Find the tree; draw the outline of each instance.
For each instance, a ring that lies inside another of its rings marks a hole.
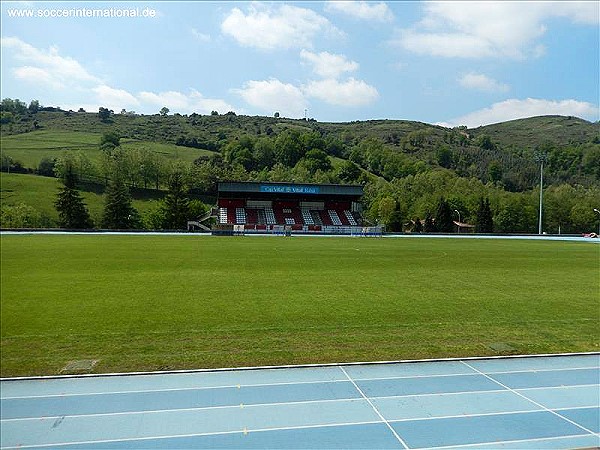
[[[167,116],[170,111],[169,108],[165,107],[162,107],[159,112],[160,115],[164,117],[165,116]]]
[[[115,132],[108,132],[101,135],[100,146],[101,150],[110,152],[115,148],[120,146],[120,139],[119,135]]]
[[[496,146],[495,145],[489,136],[485,134],[482,134],[477,138],[476,143],[481,149],[488,150],[494,150]]]
[[[168,183],[169,189],[164,201],[164,209],[165,213],[163,227],[165,229],[186,229],[187,225],[187,221],[190,217],[189,204],[190,202],[186,190],[182,172],[178,170],[171,175]]]
[[[436,215],[436,227],[438,232],[447,233],[453,233],[455,228],[452,217],[452,210],[449,204],[444,197],[441,197],[438,202],[437,210]]]
[[[38,175],[50,177],[54,177],[55,173],[54,170],[56,162],[56,158],[52,158],[45,156],[47,157],[43,157],[38,166],[38,170],[37,171]]]
[[[105,195],[105,205],[102,222],[102,227],[110,229],[134,229],[138,227],[140,223],[139,215],[137,211],[132,205],[131,198],[129,191],[123,180],[120,176],[116,176],[108,185]]]
[[[423,225],[420,219],[417,217],[414,221],[414,227],[413,231],[417,233],[422,233],[423,231]]]
[[[12,113],[16,115],[24,115],[28,112],[27,105],[19,99],[14,99],[6,98],[2,100],[0,106],[0,110],[4,112],[8,112]]]
[[[38,100],[32,100],[29,105],[28,109],[31,114],[35,114],[39,111],[40,107],[40,104]]]
[[[109,122],[111,116],[114,112],[113,111],[108,109],[109,108],[100,107],[99,110],[98,115],[99,119],[103,122]]]
[[[274,165],[275,153],[273,142],[272,140],[267,138],[261,137],[255,141],[253,148],[253,155],[256,166],[258,170],[265,168],[270,169]]]
[[[279,112],[275,112],[274,114],[274,118],[278,118],[280,117],[280,113]]]
[[[302,161],[309,172],[314,175],[314,173],[318,170],[325,172],[332,170],[332,165],[330,159],[324,151],[315,149],[308,151],[305,155]]]
[[[384,196],[377,201],[378,215],[379,221],[387,226],[389,225],[391,217],[394,212],[396,208],[396,202],[393,197],[388,196]]]
[[[425,220],[424,225],[423,231],[427,233],[438,231],[436,229],[436,227],[432,217],[430,213],[427,213]]]
[[[488,173],[489,179],[493,182],[497,182],[501,180],[503,175],[502,166],[500,162],[495,160],[489,164],[488,169]]]
[[[88,211],[79,192],[76,188],[77,178],[72,166],[68,165],[63,180],[63,187],[59,192],[55,203],[55,207],[59,216],[59,227],[69,229],[83,229],[92,228],[93,224]]]
[[[49,218],[43,215],[33,207],[23,203],[15,205],[7,205],[3,204],[0,209],[0,226],[3,228],[42,228],[52,226]]]
[[[276,138],[276,155],[277,161],[288,167],[294,167],[304,155],[303,148],[300,138],[300,134],[297,130],[287,129]]]
[[[485,218],[486,232],[491,233],[494,231],[494,227],[493,214],[491,210],[489,198],[485,199],[484,209],[485,213],[484,216]]]
[[[483,199],[485,198],[481,197],[479,202],[479,206],[476,215],[476,227],[475,229],[477,233],[493,233],[493,219],[489,201],[489,198]]]
[[[400,202],[395,201],[395,205],[394,210],[388,219],[387,228],[388,231],[397,232],[402,232],[402,214]]]
[[[350,183],[355,182],[360,178],[361,174],[361,170],[356,164],[349,160],[345,160],[338,169],[337,174],[340,180]]]
[[[219,115],[218,111],[214,110],[212,112],[211,110],[211,115],[213,116],[217,116]]]
[[[452,153],[450,149],[446,146],[439,146],[436,151],[436,157],[438,164],[442,167],[446,168],[450,168],[452,161]]]

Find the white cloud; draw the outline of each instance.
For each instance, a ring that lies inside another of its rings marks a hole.
[[[223,114],[223,113],[231,111],[242,112],[240,109],[236,108],[225,101],[221,99],[216,99],[206,98],[199,92],[193,89],[190,95],[190,107],[193,109],[189,112],[195,112],[201,114],[209,114],[213,111],[217,111]]]
[[[482,74],[472,72],[465,75],[459,79],[459,83],[464,87],[481,91],[486,92],[506,92],[509,90],[509,86],[507,84],[501,83],[483,74]]]
[[[289,117],[302,117],[307,106],[306,100],[301,89],[291,84],[283,83],[277,79],[271,78],[272,79],[259,81],[253,80],[246,82],[242,89],[237,89],[233,91],[238,94],[249,104],[270,115],[278,110],[282,116]]]
[[[154,105],[158,107],[167,107],[167,108],[179,111],[184,109],[189,105],[189,100],[187,96],[177,91],[171,91],[156,93],[143,91],[138,94],[138,96],[142,102]]]
[[[334,27],[329,21],[312,10],[285,4],[280,6],[268,6],[258,3],[252,3],[247,14],[238,8],[233,8],[220,26],[223,33],[232,37],[243,46],[254,47],[266,50],[296,48],[310,48],[316,36],[323,33],[342,35],[341,31]]]
[[[445,57],[479,58],[483,57],[498,56],[519,59],[529,57],[540,57],[543,53],[544,47],[536,44],[536,40],[546,32],[548,20],[557,17],[588,25],[600,23],[599,2],[461,2],[444,1],[425,3],[425,15],[422,21],[409,29],[398,30],[395,38],[392,42],[412,52]]]
[[[384,2],[378,3],[363,1],[334,1],[336,0],[326,2],[325,10],[329,12],[340,12],[359,19],[381,22],[393,21],[393,14],[387,5]]]
[[[209,114],[214,110],[222,113],[236,110],[236,108],[221,99],[217,99],[205,98],[201,93],[196,90],[192,89],[188,95],[177,91],[170,91],[157,93],[144,91],[139,93],[138,97],[141,102],[147,105],[152,105],[155,109],[165,107],[169,108],[172,112],[187,113]],[[146,107],[151,111],[150,106]]]
[[[22,61],[28,65],[15,69],[22,75],[26,74],[28,81],[36,81],[30,77],[36,74],[40,76],[39,81],[52,84],[55,86],[66,86],[75,82],[100,82],[99,78],[91,74],[78,62],[72,58],[61,56],[57,47],[52,47],[48,49],[38,49],[27,43],[15,37],[1,38],[2,47],[11,50],[17,60]]]
[[[15,37],[2,38],[2,46],[13,51],[16,59],[30,63],[13,69],[12,73],[16,79],[49,87],[56,90],[68,90],[79,93],[81,97],[86,99],[85,105],[79,105],[90,111],[97,111],[100,106],[119,111],[123,109],[135,109],[143,113],[152,113],[165,106],[175,112],[209,114],[212,110],[225,111],[235,111],[234,107],[221,99],[205,98],[197,90],[192,90],[187,94],[176,91],[168,91],[158,93],[143,91],[136,95],[125,90],[109,86],[97,77],[91,74],[78,62],[72,58],[60,55],[57,48],[51,47],[47,50],[38,49]],[[79,106],[71,105],[71,109],[78,109]]]
[[[325,78],[336,78],[343,73],[355,71],[359,68],[359,64],[357,62],[349,60],[343,55],[332,54],[327,52],[313,53],[303,49],[300,54],[300,58],[313,66],[313,70],[316,74]]]
[[[191,33],[194,37],[194,38],[200,42],[205,43],[209,42],[211,41],[211,37],[209,34],[203,33],[199,31],[195,28],[191,28]]]
[[[317,98],[327,103],[340,106],[350,107],[363,106],[371,103],[378,99],[379,95],[376,89],[372,86],[361,80],[357,80],[351,78],[344,82],[340,82],[334,79],[328,79],[310,82],[304,87],[304,91],[307,96]]]
[[[555,115],[574,116],[597,122],[600,116],[599,107],[587,102],[583,102],[572,99],[556,101],[552,100],[528,98],[524,100],[516,99],[510,99],[496,103],[487,108],[482,109],[452,120],[448,122],[440,122],[445,126],[454,126],[465,125],[470,128],[517,119],[545,115]]]
[[[490,56],[494,53],[490,43],[479,37],[465,34],[453,33],[422,33],[411,30],[402,30],[398,33],[398,37],[391,43],[400,45],[405,49],[417,54],[447,57],[455,57],[474,58]]]
[[[64,87],[63,83],[46,70],[37,67],[27,66],[22,66],[12,70],[15,78],[34,84],[39,84],[48,86],[54,89],[59,89]]]
[[[125,90],[112,88],[106,85],[100,85],[93,88],[92,90],[96,95],[97,100],[101,106],[106,107],[110,109],[117,110],[139,105],[138,99],[134,96]]]

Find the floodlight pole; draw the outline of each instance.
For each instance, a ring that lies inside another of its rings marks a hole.
[[[600,216],[600,211],[600,210],[596,208],[592,209]],[[598,233],[599,238],[600,236],[600,218],[599,216],[599,222]]]
[[[460,212],[456,209],[453,211],[456,212],[458,215],[458,221],[459,225],[457,226],[458,228],[458,234],[460,234],[460,222],[461,224]]]
[[[546,154],[542,153],[537,153],[537,151],[535,156],[536,160],[540,162],[540,186],[539,209],[539,213],[538,234],[541,235],[542,233],[542,226],[543,204],[543,172],[544,162],[546,158]]]

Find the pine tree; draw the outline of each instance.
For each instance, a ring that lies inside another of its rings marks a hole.
[[[437,231],[435,224],[432,217],[430,213],[427,213],[425,220],[424,227],[424,232],[428,233]]]
[[[414,230],[412,231],[419,233],[423,232],[423,225],[420,219],[417,217],[414,222]]]
[[[187,226],[187,221],[189,218],[189,199],[186,194],[186,191],[182,173],[177,171],[169,178],[169,190],[164,202],[164,210],[165,214],[163,228],[168,229],[185,229]]]
[[[392,213],[389,218],[387,226],[388,231],[395,232],[402,232],[402,214],[401,207],[400,203],[396,200],[394,209]]]
[[[479,204],[476,214],[476,225],[475,229],[476,233],[485,233],[486,228],[485,207],[484,201],[483,197],[480,197]]]
[[[486,231],[484,232],[491,233],[492,233],[494,228],[493,217],[492,211],[491,210],[489,198],[486,198],[484,206],[485,216]]]
[[[68,165],[66,169],[63,181],[64,186],[59,192],[55,203],[55,207],[59,215],[59,227],[69,229],[85,229],[94,227],[85,204],[79,192],[76,188],[77,178],[74,172],[72,165]]]
[[[490,206],[489,198],[483,199],[485,198],[481,197],[479,202],[479,206],[476,215],[476,233],[493,233],[493,217]]]
[[[437,211],[436,216],[436,227],[438,232],[447,233],[452,233],[455,227],[453,222],[452,215],[452,210],[450,206],[446,200],[442,196],[438,203]]]
[[[102,228],[115,229],[134,229],[140,227],[140,221],[138,212],[132,205],[131,198],[129,191],[123,180],[119,176],[109,183],[106,192],[105,206],[102,223]]]

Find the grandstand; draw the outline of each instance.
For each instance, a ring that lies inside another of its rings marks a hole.
[[[364,193],[361,185],[305,184],[262,182],[221,182],[218,186],[217,212],[217,230],[231,230],[249,232],[277,232],[353,234],[363,227],[360,199]]]

